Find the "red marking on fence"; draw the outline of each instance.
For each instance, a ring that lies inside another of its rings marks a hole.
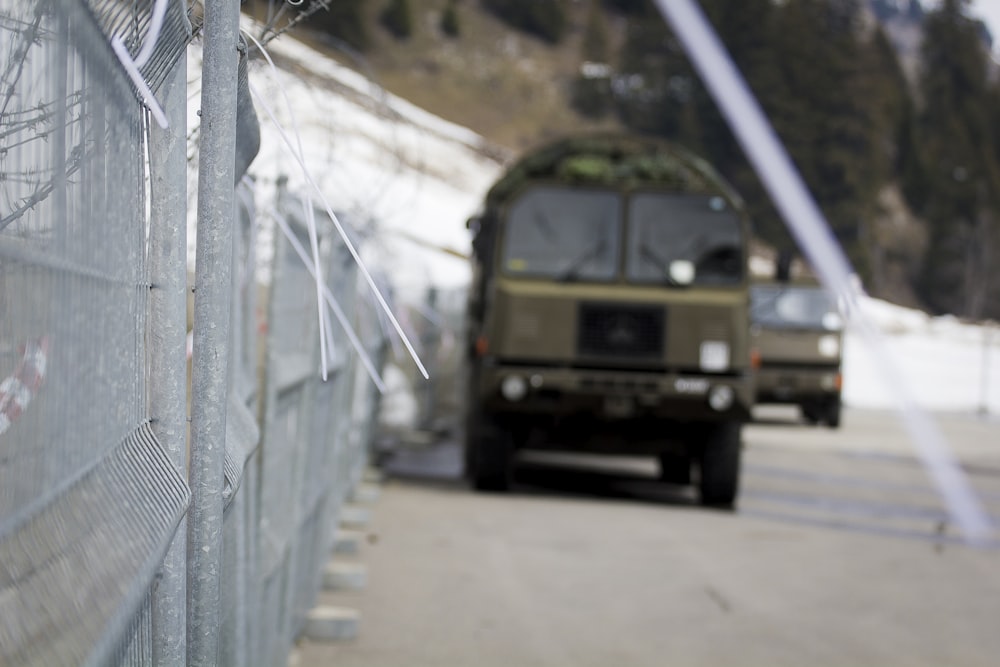
[[[0,434],[4,433],[24,412],[40,389],[44,381],[48,358],[49,339],[46,335],[37,339],[28,341],[20,347],[21,359],[13,373],[0,382]]]

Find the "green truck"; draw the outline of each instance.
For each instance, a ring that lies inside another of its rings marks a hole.
[[[784,275],[773,279],[754,279],[751,286],[751,339],[760,359],[756,382],[756,402],[762,404],[789,404],[799,406],[803,417],[812,424],[824,423],[831,428],[838,428],[841,422],[842,354],[843,347],[842,322],[835,300],[814,278],[806,276],[793,278]]]
[[[603,135],[563,139],[531,152],[509,168],[488,192],[480,214],[471,219],[473,275],[466,312],[465,467],[470,482],[476,489],[502,491],[510,486],[513,459],[520,448],[657,456],[664,482],[696,485],[701,504],[731,508],[738,497],[742,426],[749,418],[754,394],[749,335],[748,222],[741,199],[705,161],[674,145],[632,136]]]

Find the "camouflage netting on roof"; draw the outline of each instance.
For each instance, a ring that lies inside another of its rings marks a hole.
[[[741,206],[740,198],[713,168],[706,162],[680,147],[660,140],[626,135],[591,135],[560,140],[533,151],[511,166],[500,180],[492,187],[487,196],[487,209],[499,206],[521,188],[528,180],[543,180],[561,182],[568,184],[599,185],[626,189],[643,186],[674,189],[692,193],[721,193],[726,195],[734,205]]]

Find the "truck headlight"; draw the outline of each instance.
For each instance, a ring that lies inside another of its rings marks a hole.
[[[729,368],[730,360],[730,349],[728,343],[721,341],[702,341],[700,348],[700,368],[704,371],[715,372],[724,371]]]
[[[527,393],[527,383],[524,378],[518,375],[511,375],[504,378],[501,384],[501,393],[503,397],[512,402],[518,401],[524,398]]]
[[[719,413],[727,410],[733,405],[735,398],[735,392],[730,386],[724,385],[719,385],[714,387],[709,391],[708,398],[708,402],[711,408]]]
[[[821,355],[827,357],[837,357],[840,353],[840,344],[838,338],[835,336],[822,336],[818,342],[818,350]]]
[[[822,321],[824,328],[830,331],[841,331],[843,328],[843,320],[839,314],[835,312],[828,312],[823,316]]]

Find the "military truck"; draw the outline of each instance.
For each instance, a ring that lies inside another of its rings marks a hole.
[[[815,278],[807,274],[796,277],[790,275],[787,268],[779,268],[776,276],[769,279],[753,278],[751,286],[751,340],[761,359],[756,381],[756,402],[763,404],[789,404],[799,406],[802,416],[812,424],[824,423],[831,428],[838,428],[841,422],[842,354],[842,322],[835,299]]]
[[[657,456],[663,481],[696,486],[701,504],[732,507],[738,495],[742,424],[748,419],[754,396],[749,339],[748,222],[741,199],[706,162],[676,145],[630,136],[602,135],[563,139],[534,150],[512,165],[489,190],[480,214],[471,219],[473,275],[467,305],[467,391],[465,397],[465,460],[468,479],[476,489],[502,491],[510,486],[513,457],[521,448]]]

